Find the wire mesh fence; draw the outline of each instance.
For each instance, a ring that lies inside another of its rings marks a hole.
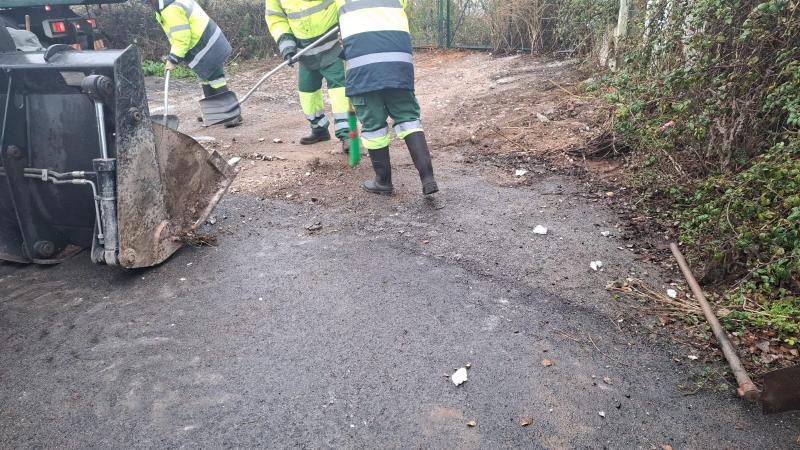
[[[422,47],[491,49],[493,47],[491,17],[493,2],[476,0],[417,0],[411,2],[408,10],[415,46]]]
[[[608,47],[616,26],[620,0],[409,0],[408,10],[414,44],[419,47],[478,49],[488,49],[498,52],[528,51],[532,53],[551,54],[558,56],[584,55],[599,51],[604,44]],[[627,4],[633,3],[642,4],[650,0],[627,0]],[[629,6],[631,15],[638,9]]]

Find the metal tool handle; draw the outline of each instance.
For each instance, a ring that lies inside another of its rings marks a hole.
[[[262,77],[239,102],[241,106],[264,82],[281,69],[286,66],[291,62],[295,62],[308,51],[316,47],[324,41],[339,31],[339,27],[337,26],[328,31],[328,32],[316,41],[301,50],[289,61],[285,61],[274,69]]]
[[[169,110],[168,109],[168,100],[169,86],[171,70],[167,69],[165,72],[164,102],[163,125],[165,128],[167,127]]]
[[[732,371],[739,385],[737,392],[739,396],[750,401],[756,401],[760,397],[761,392],[752,381],[741,363],[735,349],[730,342],[724,330],[703,293],[684,257],[675,243],[671,243],[670,248],[694,296],[700,305],[704,315],[705,316]]]

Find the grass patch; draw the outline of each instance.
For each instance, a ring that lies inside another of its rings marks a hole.
[[[142,68],[145,76],[154,76],[165,77],[165,64],[161,62],[147,60],[142,63]],[[172,71],[171,78],[178,79],[197,79],[196,74],[188,68],[183,66],[177,66],[177,68]]]

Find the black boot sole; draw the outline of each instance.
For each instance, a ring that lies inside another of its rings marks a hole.
[[[372,181],[368,181],[362,184],[362,188],[371,193],[382,195],[393,195],[394,191],[392,186],[388,187],[372,187],[377,185]]]
[[[309,139],[303,138],[300,140],[300,144],[303,145],[312,145],[320,142],[329,141],[331,140],[331,135],[326,135],[328,136],[323,135],[323,136],[312,138],[314,139]]]

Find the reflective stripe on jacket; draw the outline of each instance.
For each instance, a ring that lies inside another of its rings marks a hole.
[[[167,36],[171,46],[169,58],[175,62],[185,62],[202,79],[208,79],[215,70],[223,66],[232,52],[231,46],[220,29],[194,0],[159,0],[156,18]]]
[[[266,0],[265,19],[270,32],[276,42],[282,55],[294,52],[307,46],[316,40],[338,24],[337,6],[334,0]],[[313,70],[328,66],[334,62],[341,52],[337,34],[332,37],[306,53],[299,61]]]
[[[339,11],[339,20],[344,46],[347,70],[346,80],[348,97],[384,89],[397,89],[414,90],[414,74],[411,37],[409,30],[408,18],[405,13],[406,0],[336,0]]]

